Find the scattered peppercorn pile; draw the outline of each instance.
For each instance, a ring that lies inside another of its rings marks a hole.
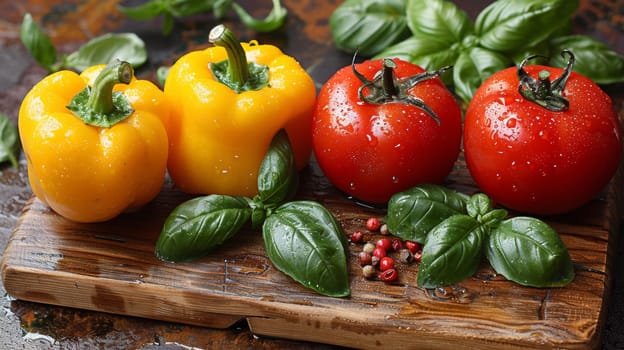
[[[377,278],[382,281],[388,283],[395,281],[398,277],[398,271],[395,265],[395,260],[398,258],[399,263],[405,264],[409,264],[414,262],[419,263],[422,255],[422,244],[412,241],[406,241],[396,238],[384,237],[379,239],[374,242],[363,242],[364,238],[364,232],[360,230],[356,230],[350,234],[350,241],[355,244],[363,243],[362,251],[358,255],[358,260],[362,270],[363,276],[368,279],[373,279]],[[388,229],[387,225],[375,217],[371,217],[366,222],[366,229],[371,232],[378,232],[384,236],[391,236],[391,232]]]

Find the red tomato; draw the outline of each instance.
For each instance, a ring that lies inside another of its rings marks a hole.
[[[477,185],[495,201],[511,209],[528,213],[549,215],[566,212],[579,207],[596,196],[612,178],[619,164],[621,156],[621,126],[609,96],[588,78],[573,72],[569,76],[566,83],[564,72],[570,72],[574,58],[570,53],[570,62],[566,69],[534,65],[518,68],[511,68],[498,72],[488,79],[476,92],[466,111],[464,130],[464,149],[467,166]],[[552,111],[529,100],[519,93],[519,75],[523,69],[537,84],[539,71],[550,72],[551,84],[560,87],[562,97],[568,100],[568,108],[561,111]]]
[[[312,132],[314,152],[319,165],[326,176],[338,189],[362,201],[377,204],[386,203],[392,195],[421,183],[440,183],[448,176],[458,156],[461,142],[461,111],[454,98],[437,76],[442,72],[426,73],[421,67],[398,59],[390,60],[374,60],[341,69],[326,82],[319,93],[314,113]],[[385,94],[386,98],[375,102],[365,102],[357,92],[363,84],[354,69],[367,79],[376,82],[378,86],[366,85],[361,92],[368,96],[378,93],[388,71],[394,75],[394,92]],[[418,75],[427,78],[411,87],[401,79]],[[407,100],[419,100],[429,108],[429,112],[415,104],[404,103]],[[384,61],[393,68],[384,70]],[[432,113],[439,119],[438,124]]]

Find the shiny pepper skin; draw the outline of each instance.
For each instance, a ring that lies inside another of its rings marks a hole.
[[[108,220],[126,211],[135,210],[150,201],[160,192],[165,177],[168,146],[168,140],[165,126],[169,117],[169,108],[162,91],[149,81],[133,79],[127,84],[115,84],[112,89],[121,93],[130,104],[133,111],[127,118],[109,127],[88,125],[66,107],[79,92],[91,85],[105,66],[96,66],[87,69],[80,75],[70,71],[61,71],[47,76],[33,87],[24,98],[19,113],[19,133],[28,164],[29,182],[35,195],[60,215],[76,222],[99,222]]]
[[[275,134],[281,129],[285,129],[290,139],[298,169],[303,168],[309,160],[312,151],[311,130],[312,113],[316,96],[316,90],[313,80],[294,58],[284,54],[280,49],[271,45],[261,45],[254,41],[241,44],[243,53],[241,59],[249,62],[268,67],[268,84],[261,88],[238,92],[217,80],[209,65],[227,60],[233,62],[225,47],[217,46],[185,54],[171,67],[164,88],[165,95],[172,102],[173,116],[169,131],[170,139],[170,151],[168,170],[175,184],[184,192],[196,194],[221,194],[252,197],[257,194],[257,178],[260,165]]]

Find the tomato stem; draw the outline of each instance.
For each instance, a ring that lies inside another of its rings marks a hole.
[[[518,67],[518,73],[519,84],[518,91],[523,97],[551,111],[563,111],[567,110],[569,106],[569,102],[563,95],[563,91],[573,68],[575,58],[572,52],[564,49],[561,53],[562,56],[568,55],[568,63],[561,76],[551,82],[550,78],[551,74],[546,70],[539,71],[537,79],[528,74],[524,68],[528,60],[538,57],[544,56],[534,55],[529,56],[522,61]]]
[[[354,74],[362,83],[358,90],[358,95],[361,101],[372,104],[380,104],[396,102],[415,106],[422,109],[434,119],[439,126],[440,120],[431,108],[425,104],[423,100],[415,96],[409,92],[412,88],[421,82],[439,77],[443,73],[452,67],[447,66],[435,71],[429,72],[424,72],[416,75],[403,78],[397,78],[394,71],[397,66],[396,62],[391,59],[382,59],[383,68],[377,72],[372,80],[367,79],[364,75],[357,71],[355,64],[356,52],[352,61],[352,70]]]
[[[398,92],[395,83],[395,77],[394,70],[397,66],[395,62],[390,59],[383,59],[383,70],[382,83],[384,95],[386,100],[392,100],[393,96],[397,96]]]

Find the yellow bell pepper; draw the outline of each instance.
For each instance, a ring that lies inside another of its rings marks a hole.
[[[135,210],[150,201],[159,193],[165,177],[168,148],[168,139],[165,125],[169,117],[170,109],[162,91],[149,81],[134,79],[132,65],[126,62],[117,62],[106,66],[98,66],[87,69],[80,75],[70,71],[61,71],[48,76],[35,85],[25,97],[20,107],[18,124],[20,137],[27,158],[29,182],[35,195],[57,213],[71,220],[79,222],[98,222],[108,220],[126,211]]]
[[[172,116],[168,131],[170,142],[168,166],[169,174],[178,188],[185,192],[195,194],[221,194],[252,197],[257,193],[257,179],[259,167],[275,134],[283,127],[290,138],[298,170],[302,169],[308,162],[311,154],[311,119],[316,96],[316,90],[313,80],[294,58],[286,55],[273,45],[261,45],[254,41],[240,44],[229,29],[219,25],[210,32],[210,41],[217,46],[185,54],[172,66],[166,79],[164,91],[172,106]]]

